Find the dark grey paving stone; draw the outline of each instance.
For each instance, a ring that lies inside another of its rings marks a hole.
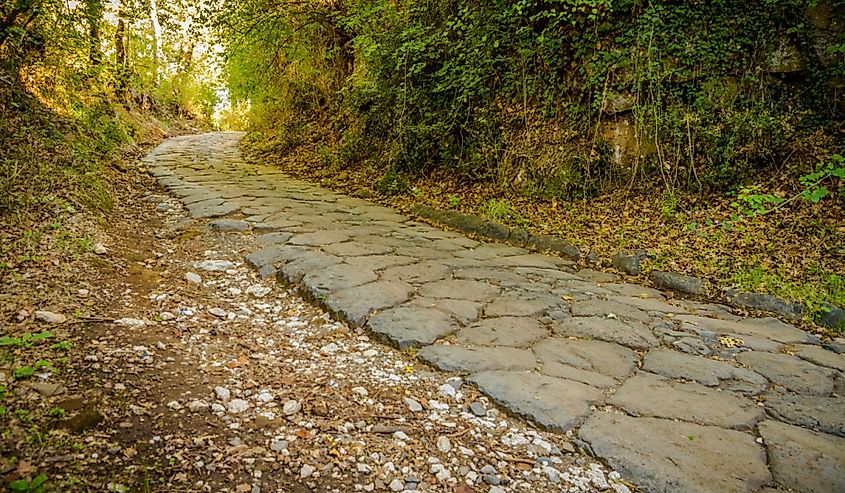
[[[541,365],[540,371],[546,375],[568,378],[601,387],[615,387],[619,381],[633,374],[637,366],[637,355],[632,349],[616,344],[597,340],[550,337],[536,344],[533,349]],[[573,373],[573,368],[581,371]]]
[[[643,357],[643,369],[650,372],[674,379],[684,379],[694,381],[710,387],[715,387],[727,390],[738,391],[754,395],[759,394],[766,390],[769,382],[761,375],[749,369],[735,366],[730,363],[682,353],[660,347],[649,352]]]
[[[831,395],[834,389],[834,371],[828,368],[820,367],[796,357],[786,354],[776,354],[753,351],[748,351],[737,356],[737,361],[749,367],[774,383],[798,394],[826,396]]]
[[[462,344],[471,345],[494,346],[527,347],[549,335],[549,330],[535,318],[523,317],[498,317],[485,319],[461,330],[458,334],[457,341]]]
[[[344,263],[376,271],[379,271],[391,267],[411,264],[417,262],[416,258],[394,255],[373,255],[371,256],[350,257],[344,258]]]
[[[674,314],[687,313],[686,309],[656,298],[645,298],[630,296],[613,296],[608,298],[609,300],[634,307],[647,313],[652,312],[656,312],[662,314]]]
[[[334,264],[340,263],[342,259],[338,257],[315,250],[309,250],[299,255],[293,260],[285,264],[279,273],[282,280],[290,284],[298,284],[307,273],[323,269]]]
[[[250,224],[243,220],[227,219],[221,219],[210,222],[209,225],[214,231],[223,232],[244,232],[250,230]]]
[[[464,325],[474,322],[479,318],[483,305],[480,303],[466,300],[450,299],[439,299],[420,297],[416,297],[410,303],[411,305],[437,309],[451,314]]]
[[[613,318],[642,321],[651,321],[651,317],[644,311],[630,304],[622,303],[617,301],[597,299],[596,298],[580,301],[574,301],[571,305],[571,311],[573,316],[580,317],[598,317]]]
[[[259,269],[280,262],[285,262],[294,260],[306,254],[309,250],[304,247],[292,246],[280,244],[273,244],[246,255],[245,260],[247,264],[254,268]]]
[[[583,280],[598,283],[614,283],[620,281],[620,276],[612,273],[596,271],[591,269],[583,269],[576,272],[576,275]]]
[[[642,372],[629,379],[609,398],[608,403],[625,410],[631,415],[674,419],[731,429],[748,430],[765,417],[763,409],[750,399],[738,396],[732,392],[718,390],[696,383],[686,383],[673,381],[650,373]]]
[[[291,233],[279,232],[265,233],[258,237],[258,241],[260,244],[269,245],[282,244],[286,242],[292,236]]]
[[[480,260],[492,260],[501,257],[521,255],[529,253],[526,249],[506,245],[497,243],[484,243],[473,249],[458,253],[456,256],[464,258],[470,258]]]
[[[527,267],[553,270],[558,268],[559,264],[556,262],[554,257],[538,254],[527,254],[523,255],[520,255],[504,257],[496,261],[496,265],[507,267]]]
[[[556,296],[544,293],[528,292],[506,292],[489,303],[485,308],[484,312],[487,317],[518,316],[519,317],[534,317],[542,315],[546,313],[552,308],[562,303],[562,300]]]
[[[400,306],[377,313],[372,316],[367,323],[367,327],[378,336],[403,350],[407,348],[428,345],[457,331],[460,327],[452,316],[441,310],[416,306]]]
[[[391,252],[393,248],[385,245],[370,243],[365,243],[357,241],[348,241],[350,242],[336,243],[322,247],[325,252],[342,257],[348,257],[374,255],[383,255]]]
[[[452,279],[445,279],[421,285],[418,291],[421,296],[432,298],[440,298],[461,299],[479,302],[486,302],[491,300],[500,294],[501,289],[494,285],[487,283],[475,281]]]
[[[386,280],[394,280],[408,282],[414,284],[432,282],[448,278],[451,273],[451,269],[447,266],[441,263],[434,261],[427,261],[414,264],[401,266],[392,267],[384,270],[381,275],[381,279]]]
[[[661,300],[665,300],[665,297],[661,291],[651,288],[635,284],[621,283],[605,283],[602,287],[619,295],[628,297],[645,298]]]
[[[670,272],[653,271],[648,275],[652,282],[659,287],[669,290],[682,292],[697,295],[704,294],[704,284],[701,278]]]
[[[396,281],[379,281],[373,283],[345,289],[328,295],[324,302],[325,307],[353,327],[360,327],[374,311],[393,307],[405,302],[414,294],[414,288],[409,284]]]
[[[347,241],[350,237],[348,233],[341,231],[317,231],[310,233],[298,234],[289,239],[288,242],[293,245],[314,246],[318,247],[335,243],[339,243]]]
[[[454,274],[454,277],[460,279],[466,279],[482,281],[488,281],[496,283],[507,282],[525,282],[530,281],[525,277],[517,274],[511,271],[490,267],[470,267],[455,265],[457,269]]]
[[[693,331],[705,331],[718,334],[736,334],[766,339],[784,344],[817,344],[817,339],[806,332],[773,318],[755,319],[746,319],[739,321],[723,320],[692,315],[678,315],[676,319],[682,321],[682,330]]]
[[[828,435],[769,420],[759,424],[759,431],[766,445],[769,461],[774,479],[782,486],[806,493],[828,493],[845,491],[845,438]]]
[[[793,348],[794,354],[800,358],[817,365],[837,370],[841,372],[845,372],[845,354],[839,354],[824,347],[803,345]]]
[[[536,361],[534,354],[529,350],[525,349],[505,347],[468,347],[460,345],[453,345],[438,344],[422,347],[416,355],[423,361],[441,370],[465,373],[504,369],[511,370],[526,370],[534,368]]]
[[[376,281],[378,277],[374,271],[367,269],[347,264],[335,264],[322,269],[310,272],[302,278],[301,284],[300,288],[314,298],[324,297],[330,293]]]
[[[589,338],[618,344],[635,349],[646,349],[658,346],[659,342],[649,329],[641,323],[634,321],[624,321],[603,317],[576,317],[553,322],[552,328],[555,333],[561,335],[582,338]]]
[[[588,418],[578,432],[579,437],[590,446],[595,455],[604,459],[625,478],[649,493],[695,492],[700,493],[756,492],[771,481],[771,474],[767,468],[765,453],[751,435],[742,432],[684,422],[646,417],[632,417],[611,412],[598,412]]]
[[[845,437],[845,397],[825,397],[800,395],[776,392],[768,396],[765,402],[766,411],[773,417],[781,421],[824,433]]]
[[[198,219],[203,218],[212,218],[225,216],[235,212],[239,209],[236,205],[226,202],[219,204],[213,203],[216,201],[206,201],[188,205],[187,208],[191,216]]]
[[[575,381],[522,371],[485,371],[473,375],[468,379],[496,403],[517,414],[533,420],[547,429],[560,432],[567,432],[582,422],[590,412],[590,407],[601,403],[604,399],[603,393],[595,388]]]

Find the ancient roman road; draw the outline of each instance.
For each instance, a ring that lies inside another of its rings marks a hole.
[[[742,318],[723,306],[670,298],[655,289],[627,283],[612,274],[583,269],[569,261],[497,243],[480,243],[462,235],[425,225],[389,208],[288,178],[278,168],[244,163],[238,151],[240,133],[213,133],[169,139],[144,158],[152,174],[185,204],[194,218],[207,220],[218,230],[252,231],[266,247],[248,254],[245,259],[265,276],[298,286],[302,294],[352,326],[361,326],[399,348],[417,348],[417,358],[440,370],[460,373],[502,407],[552,430],[574,435],[586,451],[602,459],[647,492],[749,492],[781,487],[803,492],[845,492],[845,356],[823,346],[816,337],[774,318]]]

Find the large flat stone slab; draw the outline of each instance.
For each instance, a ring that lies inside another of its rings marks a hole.
[[[549,335],[549,330],[535,318],[521,317],[499,317],[485,319],[460,331],[457,338],[459,343],[471,345],[496,346],[527,347],[539,340]]]
[[[422,285],[419,289],[420,296],[434,298],[440,298],[461,299],[479,302],[486,302],[491,300],[500,294],[501,289],[491,284],[477,281],[462,280],[454,279],[446,279]]]
[[[517,316],[522,317],[535,317],[544,314],[551,308],[563,302],[555,296],[543,293],[529,292],[506,292],[489,303],[485,309],[485,315],[489,317]]]
[[[643,321],[648,321],[652,319],[646,312],[632,305],[611,300],[592,299],[572,302],[571,309],[572,315],[578,317],[592,317],[615,318]]]
[[[729,391],[717,390],[694,382],[690,383],[677,382],[649,373],[640,373],[629,379],[609,398],[608,403],[623,409],[636,416],[644,416],[674,419],[731,429],[744,430],[750,429],[765,416],[763,409],[750,399],[740,397]]]
[[[379,313],[371,317],[367,323],[367,327],[382,338],[397,346],[401,349],[431,344],[441,338],[456,332],[460,327],[452,316],[445,312],[437,309],[414,306],[400,306]]]
[[[350,236],[348,233],[341,231],[333,231],[327,230],[325,231],[319,231],[308,233],[299,234],[292,237],[288,240],[288,243],[293,245],[312,246],[318,247],[331,244],[344,242],[348,240]]]
[[[578,432],[579,437],[590,446],[595,455],[604,459],[624,477],[650,493],[672,493],[685,492],[708,493],[755,493],[772,480],[767,467],[765,453],[751,435],[742,432],[684,422],[648,417],[638,418],[611,412],[598,412],[588,418]]]
[[[803,345],[796,348],[794,354],[800,358],[819,366],[825,367],[837,370],[841,372],[845,372],[845,354],[838,354],[828,349],[819,346]]]
[[[278,277],[285,282],[291,284],[298,284],[307,273],[323,269],[332,265],[340,263],[341,258],[315,250],[309,250],[300,254],[293,260],[285,264],[279,273]]]
[[[677,319],[683,321],[682,330],[686,330],[699,332],[704,331],[717,334],[732,334],[745,335],[769,340],[784,344],[812,344],[817,342],[814,336],[793,326],[772,318],[756,319],[747,319],[739,321],[726,320],[690,315],[678,315]]]
[[[845,437],[845,398],[839,397],[827,397],[798,395],[786,393],[775,393],[767,397],[765,403],[766,409],[769,414],[778,420],[809,429],[829,434]]]
[[[370,314],[377,310],[393,307],[406,301],[414,294],[414,288],[409,284],[396,281],[379,281],[373,283],[345,289],[328,295],[323,303],[331,311],[354,327],[361,326]]]
[[[658,346],[660,342],[645,325],[635,321],[623,321],[611,318],[601,317],[577,317],[554,322],[552,326],[554,332],[561,335],[589,339],[595,339],[618,344],[635,349],[646,349]]]
[[[767,389],[768,381],[763,376],[748,369],[734,366],[727,362],[690,355],[667,349],[662,348],[652,350],[643,357],[643,369],[650,372],[674,379],[684,379],[694,381],[710,387],[716,387],[726,390],[739,391],[754,395],[761,393]]]
[[[349,257],[373,255],[382,255],[390,253],[394,248],[386,245],[374,243],[368,243],[357,241],[350,241],[341,243],[335,243],[322,247],[325,252],[341,257]]]
[[[765,421],[759,425],[760,433],[765,442],[770,465],[775,479],[781,485],[794,490],[807,493],[828,493],[845,491],[845,438],[828,435],[773,421]]]
[[[774,383],[796,393],[810,395],[828,396],[832,394],[834,387],[834,370],[818,366],[796,357],[786,354],[777,354],[753,351],[748,351],[737,356],[737,361],[749,367],[767,378]]]
[[[433,261],[424,262],[407,265],[392,267],[382,271],[381,280],[396,280],[416,284],[432,282],[448,278],[451,273],[451,268],[439,262]]]
[[[325,268],[310,272],[302,278],[301,284],[301,288],[312,297],[317,298],[324,297],[330,293],[376,281],[378,277],[374,271],[359,267],[347,264],[334,264]]]
[[[469,380],[494,401],[514,413],[531,419],[550,430],[565,432],[578,425],[590,412],[590,406],[601,403],[604,398],[603,392],[595,388],[575,381],[522,371],[488,371],[472,375]]]
[[[534,368],[536,361],[534,354],[529,350],[517,348],[503,347],[477,347],[473,348],[460,345],[452,345],[438,344],[424,347],[418,351],[417,356],[425,362],[441,370],[465,373],[479,372],[489,370],[526,370]]]
[[[547,375],[566,378],[601,387],[613,387],[617,385],[619,380],[624,379],[635,372],[637,365],[637,354],[629,348],[616,344],[602,341],[585,339],[575,339],[560,337],[550,337],[535,345],[533,349],[541,364],[540,372]]]
[[[309,250],[305,247],[301,247],[285,245],[273,244],[246,255],[245,260],[247,264],[256,269],[261,269],[267,266],[272,266],[278,262],[289,261],[297,258]]]

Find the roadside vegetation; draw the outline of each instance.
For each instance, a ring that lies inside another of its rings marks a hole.
[[[718,285],[768,292],[810,303],[845,305],[842,283],[845,259],[842,79],[845,74],[842,4],[837,1],[706,2],[490,1],[470,5],[449,1],[400,3],[385,1],[275,2],[227,2],[216,24],[227,44],[227,72],[233,107],[242,111],[238,124],[251,131],[245,145],[256,158],[278,160],[289,172],[349,191],[369,190],[371,195],[404,208],[417,201],[483,215],[539,232],[558,233],[605,259],[620,249],[644,248],[652,252],[651,266],[706,276]]]

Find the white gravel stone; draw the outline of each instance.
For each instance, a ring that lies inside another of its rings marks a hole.
[[[34,313],[35,319],[42,322],[49,323],[59,324],[64,323],[67,319],[67,317],[61,314],[55,313],[48,311],[35,311]]]
[[[451,442],[448,437],[444,436],[440,436],[437,440],[437,449],[444,453],[448,453],[452,448]]]
[[[249,404],[246,400],[240,399],[232,399],[227,405],[227,409],[230,413],[237,414],[244,412],[249,408]]]
[[[315,469],[313,466],[306,464],[304,465],[303,465],[300,471],[300,477],[304,479],[309,477],[314,473]]]
[[[402,491],[404,488],[404,483],[400,480],[397,478],[391,481],[388,486],[389,487],[391,491],[398,492]]]
[[[231,392],[228,388],[220,386],[216,386],[214,390],[216,395],[218,399],[224,401],[224,402],[229,400],[231,396]]]
[[[220,318],[223,318],[227,316],[227,312],[224,310],[218,307],[208,308],[208,312],[213,315]]]
[[[193,272],[187,272],[184,277],[186,281],[192,284],[200,284],[202,283],[202,279],[200,275]]]
[[[199,400],[194,400],[189,402],[187,406],[190,411],[195,413],[203,411],[208,409],[209,405],[205,401]]]
[[[409,408],[412,412],[419,412],[423,411],[423,408],[421,404],[417,401],[411,398],[407,397],[404,398],[404,399]]]
[[[205,261],[195,262],[194,267],[201,270],[212,272],[226,271],[226,270],[234,268],[235,264],[233,262],[225,260],[207,260]]]
[[[286,416],[290,416],[298,413],[301,409],[301,404],[296,400],[289,400],[284,403],[283,408],[283,412]]]

